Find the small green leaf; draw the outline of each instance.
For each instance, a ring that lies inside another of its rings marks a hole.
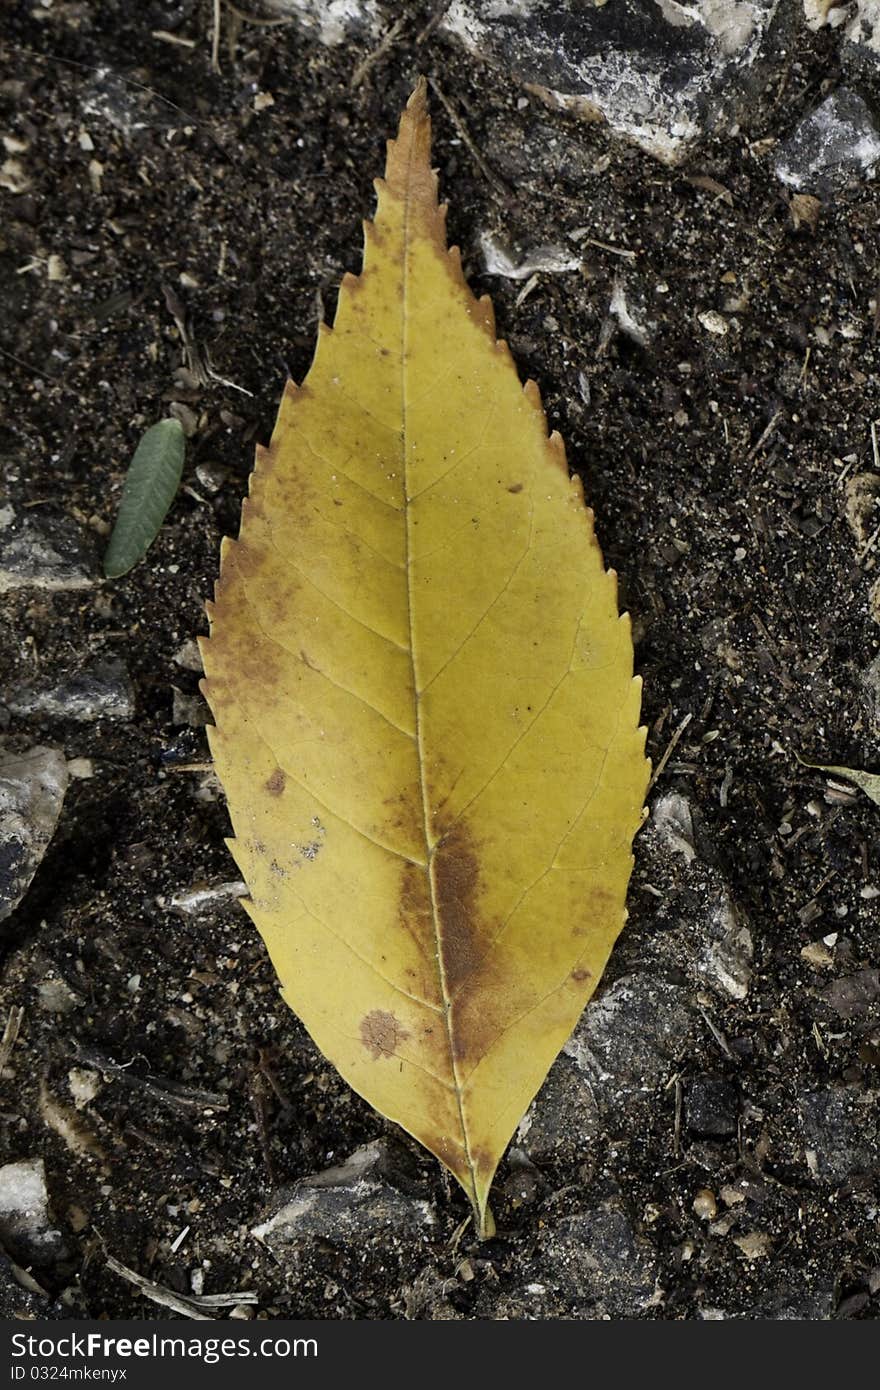
[[[104,573],[107,578],[121,577],[143,558],[155,538],[174,499],[182,476],[185,448],[184,432],[178,419],[166,418],[148,429],[140,441],[130,464],[123,487],[118,516],[104,558]]]
[[[863,770],[855,769],[839,765],[828,765],[809,762],[796,753],[798,760],[804,766],[840,776],[853,783],[876,804],[880,807],[880,774],[872,774]]]

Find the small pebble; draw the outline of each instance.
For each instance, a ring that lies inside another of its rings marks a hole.
[[[698,1191],[693,1201],[693,1209],[699,1220],[710,1221],[714,1219],[717,1213],[717,1204],[713,1192],[706,1187]]]

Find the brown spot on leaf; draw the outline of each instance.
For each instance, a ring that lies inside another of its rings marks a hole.
[[[363,1045],[375,1060],[394,1055],[400,1042],[409,1037],[393,1013],[381,1010],[373,1010],[360,1021],[360,1037]]]
[[[571,979],[576,982],[582,982],[592,977],[592,972],[585,968],[579,967],[571,972]]]
[[[276,768],[275,770],[265,782],[265,790],[272,796],[279,796],[283,792],[286,780],[286,776],[284,772],[281,768]]]
[[[507,491],[512,494],[517,494],[523,491],[523,483],[517,483],[512,485],[507,488]]]

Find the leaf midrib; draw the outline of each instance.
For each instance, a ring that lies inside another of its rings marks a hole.
[[[479,1200],[476,1176],[462,1100],[463,1092],[455,1055],[451,1022],[451,997],[448,987],[432,866],[436,845],[432,845],[430,836],[420,694],[417,680],[411,575],[410,499],[408,484],[407,368],[409,340],[409,292],[411,177],[415,141],[411,133],[406,155],[406,177],[404,186],[401,285],[401,474],[403,486],[405,541],[405,576],[416,743],[426,860],[425,871],[427,878],[436,948],[437,971],[447,1042],[451,1075],[453,1079],[461,1133],[475,1205]]]

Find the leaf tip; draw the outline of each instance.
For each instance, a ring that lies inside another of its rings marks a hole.
[[[414,88],[407,99],[405,111],[411,113],[415,119],[422,119],[427,114],[428,86],[428,81],[425,74],[418,74]]]

